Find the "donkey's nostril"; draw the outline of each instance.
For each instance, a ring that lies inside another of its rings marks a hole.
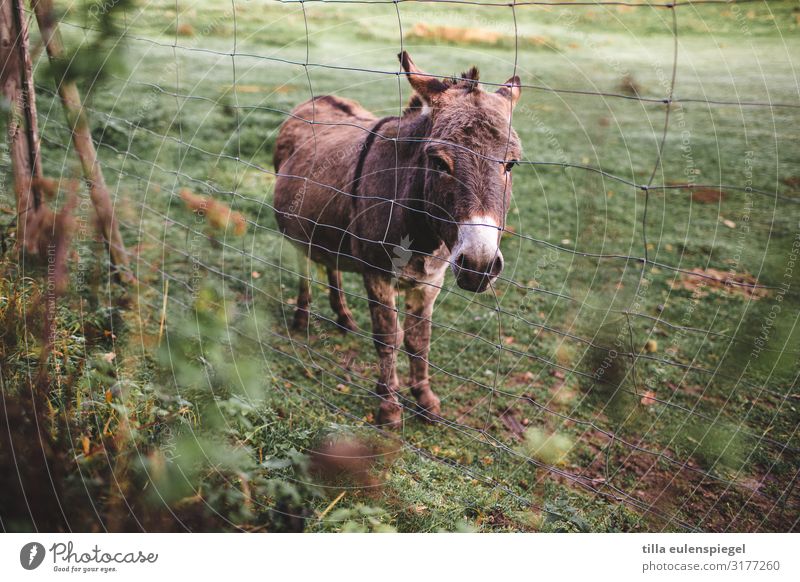
[[[502,272],[504,264],[502,255],[498,254],[491,263],[488,273],[492,278],[496,277]]]
[[[504,262],[502,254],[498,250],[489,258],[484,254],[479,253],[477,257],[466,252],[457,254],[453,261],[453,270],[458,284],[461,288],[478,293],[485,291],[491,283],[503,270]]]

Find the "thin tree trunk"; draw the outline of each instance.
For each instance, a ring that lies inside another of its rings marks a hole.
[[[32,175],[36,178],[43,178],[35,93],[32,69],[28,25],[24,10],[24,0],[13,0],[16,23],[19,34],[18,48],[20,53],[23,106],[28,138],[28,142],[32,164]],[[33,194],[37,209],[42,201],[37,187],[34,183]]]
[[[84,177],[89,186],[91,199],[96,211],[105,238],[108,244],[112,263],[118,270],[120,277],[129,282],[132,278],[129,267],[129,259],[119,229],[110,195],[102,173],[92,139],[88,120],[82,105],[80,95],[74,82],[68,82],[62,79],[56,79],[59,94],[72,134],[73,143],[80,160]],[[64,49],[53,13],[52,0],[30,0],[35,13],[41,35],[50,60],[55,61],[62,57]]]
[[[34,121],[31,126],[31,114],[35,118],[35,104],[31,107],[30,102],[33,98],[32,84],[28,85],[25,64],[27,49],[27,27],[24,19],[20,20],[15,0],[0,0],[0,81],[2,92],[9,104],[7,132],[17,206],[17,245],[23,250],[33,254],[38,252],[40,224],[43,206],[36,191],[36,179],[42,177],[38,148],[38,135]]]

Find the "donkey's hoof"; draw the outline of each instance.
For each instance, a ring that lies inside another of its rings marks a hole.
[[[299,310],[295,312],[292,324],[292,330],[298,332],[307,332],[309,325],[309,316],[307,311],[299,311]]]
[[[417,410],[422,419],[428,422],[435,422],[440,420],[441,407],[440,400],[434,393],[429,391],[418,398],[417,405]]]
[[[350,317],[339,317],[337,320],[338,329],[340,333],[345,334],[348,332],[357,332],[358,328],[354,320]]]
[[[401,404],[389,402],[382,402],[379,408],[377,420],[377,425],[383,428],[394,429],[399,429],[402,425],[402,409]]]

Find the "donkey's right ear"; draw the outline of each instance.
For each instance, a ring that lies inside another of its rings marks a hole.
[[[513,110],[521,95],[521,82],[519,77],[515,75],[506,81],[495,93],[509,100],[509,101]]]
[[[417,68],[413,61],[407,52],[403,51],[398,55],[402,68],[407,74],[408,80],[412,87],[420,96],[427,105],[431,105],[438,95],[442,94],[447,89],[447,85],[439,79],[434,76],[425,74]]]

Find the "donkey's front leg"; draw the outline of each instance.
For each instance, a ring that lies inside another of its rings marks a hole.
[[[364,278],[371,314],[373,337],[379,360],[379,376],[377,386],[377,392],[382,399],[379,410],[378,423],[393,428],[401,427],[402,409],[397,396],[399,384],[396,372],[396,354],[401,342],[401,333],[398,323],[398,317],[395,304],[396,292],[391,278],[383,274],[365,273]]]
[[[406,313],[404,323],[404,343],[409,356],[411,388],[411,392],[417,400],[420,412],[428,420],[434,420],[440,413],[440,400],[430,388],[429,369],[429,356],[431,333],[431,320],[434,304],[441,288],[441,280],[428,285],[420,284],[409,288],[406,292]]]

